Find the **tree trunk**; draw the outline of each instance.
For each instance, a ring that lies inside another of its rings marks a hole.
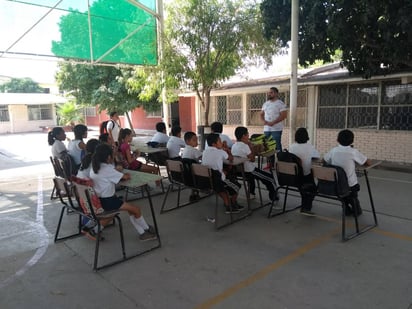
[[[210,97],[211,89],[207,88],[204,92],[204,103],[205,109],[204,118],[205,116],[204,122],[205,126],[209,126],[209,121],[210,103]]]
[[[131,130],[132,132],[132,136],[136,136],[135,130],[134,130],[132,122],[130,116],[129,117],[129,112],[126,112],[125,114]]]

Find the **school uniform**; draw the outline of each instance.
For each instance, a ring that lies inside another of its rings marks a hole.
[[[171,136],[168,141],[166,146],[168,150],[168,155],[170,159],[173,159],[180,158],[180,154],[181,148],[185,148],[186,145],[184,141],[180,138],[176,136]]]
[[[93,168],[90,173],[90,177],[93,181],[93,187],[97,195],[100,199],[103,209],[107,211],[119,209],[123,203],[115,194],[115,188],[116,184],[120,181],[124,174],[118,171],[117,171],[113,165],[105,163],[101,163],[98,173],[94,173]]]
[[[214,184],[214,187],[217,192],[221,192],[225,190],[231,195],[237,194],[241,186],[238,182],[232,179],[227,179],[225,174],[223,171],[223,161],[228,159],[228,153],[221,149],[217,149],[216,147],[211,146],[204,150],[202,157],[202,164],[210,168],[214,171],[212,176],[212,180]]]
[[[160,144],[164,144],[166,145],[170,137],[166,134],[162,132],[156,132],[153,137],[152,136],[151,142],[156,142]]]
[[[197,161],[199,161],[199,158],[202,157],[202,152],[196,148],[193,147],[189,145],[186,145],[184,149],[183,148],[182,157],[184,159],[189,159]]]

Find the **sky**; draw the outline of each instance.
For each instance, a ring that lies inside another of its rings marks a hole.
[[[58,29],[57,24],[63,14],[68,13],[64,11],[53,10],[46,17],[45,15],[50,9],[47,7],[29,5],[14,1],[0,0],[0,76],[5,76],[17,78],[21,78],[28,77],[39,83],[54,83],[54,79],[57,69],[57,58],[47,57],[36,57],[28,54],[51,55],[51,41],[60,41],[60,33]],[[289,56],[274,57],[274,64],[268,71],[261,68],[253,68],[247,71],[248,78],[254,78],[272,76],[276,73],[289,71],[290,65]],[[79,5],[86,2],[83,0],[63,0],[61,7],[67,8],[70,5]],[[58,1],[55,0],[31,0],[32,2],[53,5]],[[25,55],[1,54],[8,49],[11,52],[28,53]],[[21,36],[21,41],[16,42]],[[32,26],[32,30],[28,31]]]

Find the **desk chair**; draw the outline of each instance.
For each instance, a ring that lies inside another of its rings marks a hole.
[[[73,183],[76,199],[78,204],[83,210],[83,215],[89,219],[95,222],[97,226],[97,235],[95,243],[95,248],[94,261],[92,266],[94,271],[117,264],[126,260],[127,260],[125,246],[122,222],[119,215],[121,210],[109,211],[107,212],[102,210],[96,203],[96,196],[92,188],[92,187],[76,183]],[[103,265],[99,266],[98,263],[101,235],[102,230],[102,226],[107,222],[113,221],[113,220],[117,221],[119,229],[120,238],[121,246],[121,258],[114,261],[109,262]],[[101,210],[97,212],[98,209],[101,209]]]
[[[54,241],[55,242],[72,238],[82,235],[81,230],[82,222],[81,224],[82,218],[82,213],[83,213],[81,208],[76,206],[73,202],[74,195],[73,194],[73,187],[71,183],[66,179],[57,175],[53,180],[54,185],[56,194],[63,206],[61,210],[58,223],[55,234]],[[65,211],[66,209],[66,214],[78,214],[78,220],[77,231],[69,235],[63,237],[59,237],[60,229]]]
[[[343,170],[338,173],[337,167],[332,167],[314,166],[312,169],[313,176],[317,181],[317,196],[320,197],[340,201],[342,206],[342,234],[341,232],[342,241],[347,241],[377,226],[376,219],[374,224],[367,225],[360,229],[357,215],[356,213],[357,209],[354,206],[355,217],[354,215],[355,225],[355,232],[347,235],[346,232],[346,209],[345,198],[351,194],[350,188],[347,184],[347,179],[343,179],[346,175]],[[372,205],[372,212],[375,218],[376,216],[374,207]]]
[[[219,207],[223,209],[219,202],[219,197],[217,192],[214,186],[213,177],[217,177],[213,170],[204,165],[198,164],[192,164],[191,168],[193,177],[194,188],[195,188],[202,192],[206,192],[208,195],[215,194],[215,209],[214,213],[215,229],[217,230],[232,224],[240,220],[245,218],[251,214],[247,211],[245,215],[235,218],[233,213],[230,213],[229,216],[230,218],[228,222],[221,224],[219,224]]]
[[[299,192],[302,185],[302,180],[303,174],[302,169],[296,162],[292,162],[276,161],[276,172],[279,185],[276,190],[277,195],[282,188],[284,191],[284,199],[282,211],[278,212],[272,213],[274,206],[273,202],[269,210],[268,217],[269,218],[286,213],[287,212],[293,211],[301,207],[301,205],[286,209],[286,204],[289,190]]]
[[[193,188],[193,178],[191,172],[191,163],[182,161],[174,160],[167,160],[166,163],[167,174],[168,174],[169,183],[162,205],[160,212],[161,213],[167,212],[173,210],[189,205],[193,203],[193,201],[188,202],[180,205],[180,195],[181,191],[188,188]],[[176,206],[171,208],[165,209],[166,204],[170,191],[172,191],[174,187],[177,187],[177,202]]]

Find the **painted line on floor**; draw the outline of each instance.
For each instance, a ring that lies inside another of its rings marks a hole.
[[[257,281],[262,279],[268,275],[282,266],[289,263],[295,259],[303,255],[314,248],[319,246],[334,237],[340,232],[340,228],[338,228],[327,234],[317,238],[313,240],[301,247],[297,249],[290,254],[282,258],[274,263],[269,265],[251,276],[227,289],[221,293],[199,305],[194,308],[199,309],[203,309],[210,308],[220,303],[234,294],[240,290],[247,287],[251,285]]]
[[[47,250],[49,242],[49,234],[46,229],[44,225],[44,218],[43,195],[43,188],[42,183],[43,181],[41,176],[39,176],[38,179],[37,210],[36,208],[36,223],[39,228],[40,245],[39,247],[29,261],[13,275],[2,282],[0,282],[0,289],[6,286],[16,279],[24,274],[28,270],[37,263]]]

